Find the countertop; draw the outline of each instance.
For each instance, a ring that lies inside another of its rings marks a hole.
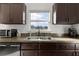
[[[79,39],[77,38],[60,38],[62,37],[54,38],[56,37],[53,38],[52,36],[51,40],[30,40],[32,39],[28,40],[27,37],[14,37],[12,38],[0,38],[0,43],[21,43],[34,42],[57,42],[70,43],[79,43]]]

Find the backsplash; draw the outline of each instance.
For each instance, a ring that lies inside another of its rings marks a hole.
[[[79,24],[75,24],[74,26],[76,29],[79,36]]]
[[[28,27],[26,23],[26,25],[10,25],[0,24],[0,29],[17,29],[19,33],[28,33],[26,32],[30,31],[29,25]],[[67,31],[70,26],[71,25],[50,25],[48,31],[50,31],[52,33],[57,33],[60,37],[63,33],[67,33]]]

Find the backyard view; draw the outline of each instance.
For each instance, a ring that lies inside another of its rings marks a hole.
[[[47,29],[48,28],[48,24],[49,14],[48,12],[34,12],[32,13],[31,14],[31,28],[34,29]]]

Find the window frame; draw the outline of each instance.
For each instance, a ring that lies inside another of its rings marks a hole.
[[[42,13],[43,12],[43,13],[46,12],[49,13],[49,16],[48,16],[48,25],[50,21],[50,12],[49,11],[30,11],[30,29],[33,30],[33,28],[31,28],[31,22],[47,22],[47,21],[44,21],[44,20],[31,20],[31,13]],[[44,30],[48,30],[48,28],[47,29],[44,29]],[[38,29],[34,29],[34,30],[38,30]],[[49,25],[48,26],[49,26]],[[43,29],[42,30],[43,30]]]

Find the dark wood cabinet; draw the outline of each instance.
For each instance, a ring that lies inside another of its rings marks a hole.
[[[38,56],[39,55],[39,51],[37,50],[21,50],[21,56]]]
[[[76,18],[77,19],[75,19],[77,24],[78,22],[79,24],[79,3],[77,3],[77,7],[76,12],[77,10],[76,15],[77,13]]]
[[[75,46],[75,50],[74,54],[75,56],[79,56],[79,43],[76,43]]]
[[[67,24],[69,20],[68,21],[67,14],[67,8],[66,4],[62,3],[63,4],[58,3],[60,4],[56,4],[56,24]]]
[[[9,8],[10,12],[9,10],[9,16],[10,24],[23,24],[23,15],[24,17],[23,13],[25,13],[25,9],[24,11],[25,7],[24,4],[18,3],[19,4],[13,3],[15,4],[9,4]]]
[[[39,54],[39,44],[37,43],[24,43],[22,44],[21,45],[21,56],[38,56]]]
[[[79,50],[75,50],[74,55],[75,56],[79,56]]]
[[[7,4],[0,4],[0,22],[1,24],[5,24],[9,23],[9,5]]]
[[[29,43],[21,44],[21,55],[24,56],[75,56],[77,54],[78,56],[78,50],[77,51],[76,48],[78,49],[78,46],[77,48],[78,44],[77,46],[73,43],[60,43],[46,42],[41,42],[37,43]]]
[[[25,10],[26,7],[25,4],[21,3],[0,3],[0,23],[3,24],[23,24],[23,22],[24,22],[26,17],[24,18],[22,17],[26,15],[26,10],[25,12],[26,8]]]
[[[75,48],[75,44],[69,43],[57,43],[57,48],[56,46],[57,50],[74,50]]]
[[[21,44],[21,49],[24,50],[22,49],[31,50],[35,50],[39,49],[39,44],[37,43],[29,43],[25,44]]]
[[[39,46],[40,46],[40,50],[57,50],[57,44],[56,43],[52,44],[54,43],[40,43]]]
[[[79,11],[77,11],[77,8],[79,7],[77,7],[79,4],[74,3],[71,3],[67,4],[67,11],[69,20],[69,24],[76,24],[78,20],[77,19],[77,14]]]
[[[40,43],[40,48],[39,52],[40,50],[39,55],[42,56],[73,56],[75,51],[74,52],[75,46],[75,44],[69,43],[50,43],[46,42],[48,43]]]
[[[74,50],[75,48],[75,44],[69,43],[40,43],[40,49],[45,50]]]
[[[78,21],[79,18],[78,16],[79,14],[79,10],[78,12],[79,8],[79,4],[77,3],[57,3],[56,6],[56,23],[59,24],[75,24],[79,23],[79,19]]]
[[[39,55],[42,56],[74,56],[74,50],[40,50],[40,51]]]

